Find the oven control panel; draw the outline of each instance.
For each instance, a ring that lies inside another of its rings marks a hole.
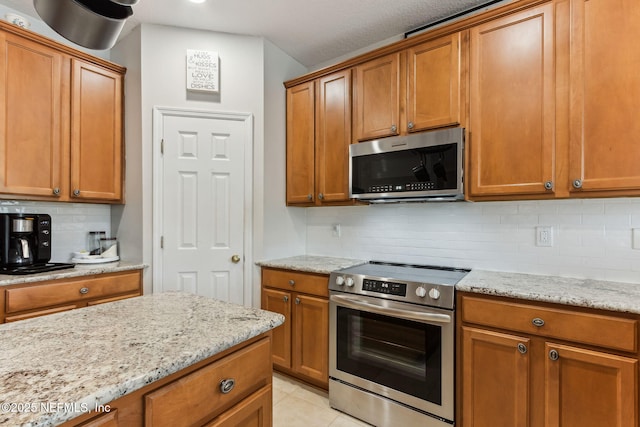
[[[390,282],[377,280],[364,279],[362,283],[362,290],[366,291],[398,296],[405,297],[407,292],[407,284],[403,283]]]

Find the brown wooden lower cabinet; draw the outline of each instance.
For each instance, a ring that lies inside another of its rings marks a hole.
[[[285,315],[285,323],[273,330],[273,342],[272,351],[274,368],[288,374],[325,389],[328,389],[328,346],[329,326],[328,275],[263,268],[262,275],[262,308]]]
[[[272,423],[272,367],[270,355],[271,347],[271,333],[267,332],[146,386],[108,404],[109,412],[86,414],[62,424],[62,427],[158,427],[166,426],[177,427],[183,426],[230,427],[270,427]],[[228,380],[233,380],[234,386],[229,386]],[[227,379],[226,387],[220,384]]]
[[[464,427],[638,427],[639,396],[638,382],[639,320],[638,316],[546,304],[524,303],[510,299],[463,294],[458,294],[458,400],[457,423]],[[594,328],[593,325],[610,325],[610,328]],[[614,342],[609,338],[616,335],[623,337]]]
[[[135,270],[122,272],[101,274],[23,284],[9,285],[0,290],[0,304],[3,308],[0,321],[5,322],[11,322],[98,304],[129,298],[142,295],[142,287],[141,270]]]

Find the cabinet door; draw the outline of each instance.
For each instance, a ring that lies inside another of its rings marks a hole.
[[[400,114],[399,100],[400,86],[400,53],[395,53],[355,67],[356,88],[354,93],[355,103],[354,115],[355,125],[355,138],[359,141],[400,134],[399,118]]]
[[[287,126],[286,171],[287,181],[286,198],[287,204],[308,204],[314,202],[314,178],[315,122],[315,82],[309,82],[287,89]]]
[[[272,330],[272,356],[273,364],[286,368],[291,368],[291,293],[272,289],[262,288],[262,309],[274,312],[279,313],[285,316],[285,320],[283,324]]]
[[[119,427],[118,414],[117,409],[114,409],[109,412],[106,412],[99,415],[84,423],[78,425],[77,427]]]
[[[640,50],[637,43],[640,38],[640,2],[633,0],[576,0],[571,3],[571,45],[570,94],[570,178],[573,182],[572,191],[640,190],[640,168],[638,164],[640,149],[636,136],[640,134],[640,122],[637,115],[640,110],[640,80],[637,73],[640,68]]]
[[[318,192],[317,196],[320,203],[343,201],[349,200],[349,144],[351,144],[351,69],[319,79],[318,92],[316,139],[316,184]]]
[[[553,184],[555,162],[554,145],[555,112],[554,43],[553,4],[549,3],[501,18],[470,29],[470,106],[471,196],[522,194],[553,194],[552,190],[545,189],[545,183]]]
[[[329,304],[327,299],[295,294],[294,298],[293,359],[293,370],[328,385],[328,342]]]
[[[119,74],[76,59],[72,59],[72,122],[71,145],[71,199],[86,200],[120,201],[122,197],[122,165],[123,153],[122,102],[123,76]]]
[[[461,74],[460,65],[460,32],[410,48],[407,53],[408,81],[407,108],[408,131],[416,131],[446,126],[456,125],[460,123],[460,78]]]
[[[579,348],[549,343],[545,344],[546,355],[545,369],[546,373],[545,390],[546,410],[545,427],[567,427],[571,426],[590,427],[637,427],[638,413],[638,380],[637,359],[633,359]]]
[[[57,198],[61,193],[61,159],[62,155],[61,102],[62,71],[63,61],[62,55],[54,50],[14,35],[0,32],[0,104],[2,108],[0,115],[0,184],[0,193],[19,195]]]
[[[271,387],[267,387],[247,398],[212,422],[204,427],[272,427],[272,398]]]
[[[527,427],[529,423],[529,399],[530,377],[529,339],[481,329],[462,327],[462,371],[458,373],[462,378],[462,427]]]
[[[317,197],[321,203],[326,202],[347,201],[349,197],[348,181],[349,157],[349,146],[351,142],[351,69],[331,75],[319,79],[319,85],[317,109],[316,142],[315,156]]]

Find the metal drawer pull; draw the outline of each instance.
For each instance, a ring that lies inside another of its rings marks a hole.
[[[549,353],[549,358],[554,361],[558,360],[559,358],[559,353],[555,350],[551,350]]]
[[[292,278],[290,281],[289,279],[289,284],[292,286],[296,285],[295,284],[295,282]]]
[[[527,347],[526,345],[522,343],[518,343],[517,347],[518,351],[522,354],[526,354],[527,352]]]
[[[233,389],[235,385],[235,380],[232,378],[228,378],[230,379],[225,379],[220,382],[220,391],[224,394],[228,394]]]
[[[289,298],[288,296],[284,296],[283,299],[284,302],[288,302]]]
[[[532,324],[537,327],[540,327],[544,325],[545,323],[543,319],[539,318],[535,318],[532,320]]]
[[[88,293],[89,292],[89,288],[85,287],[84,287],[79,290],[80,294],[84,294],[83,295]]]

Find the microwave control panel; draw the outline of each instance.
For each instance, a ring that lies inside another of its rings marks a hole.
[[[405,297],[406,295],[407,285],[404,283],[388,282],[368,279],[364,279],[362,283],[362,290],[366,291],[379,293],[392,295]]]

